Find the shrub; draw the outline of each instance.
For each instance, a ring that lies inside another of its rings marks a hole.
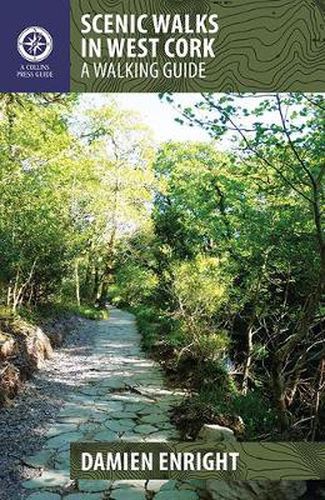
[[[84,317],[87,319],[95,320],[108,319],[109,315],[107,309],[97,308],[92,305],[88,305],[84,304],[79,306],[73,303],[65,303],[65,304],[58,302],[59,303],[43,304],[31,310],[27,308],[19,308],[19,316],[34,324],[39,324],[45,319],[51,319],[52,317],[56,317],[73,314]]]
[[[226,274],[224,268],[224,262],[217,258],[201,256],[200,255],[193,260],[186,262],[178,263],[172,267],[173,280],[172,291],[175,300],[177,304],[179,313],[183,318],[189,322],[201,319],[208,319],[215,315],[228,298],[228,287],[230,283],[230,278]]]
[[[198,337],[195,347],[200,358],[215,361],[218,359],[223,358],[226,350],[229,345],[229,338],[226,331],[220,331],[219,332],[213,333],[204,334]]]
[[[157,323],[158,311],[152,307],[146,306],[140,306],[132,309],[136,316],[138,329],[142,335],[142,345],[145,350],[151,350],[156,343],[158,339],[158,332],[159,324]]]
[[[218,387],[212,390],[212,387],[207,387],[200,391],[200,397],[204,403],[212,404],[219,414],[228,413],[242,417],[245,428],[245,439],[253,439],[255,440],[274,437],[274,430],[276,427],[276,415],[269,402],[263,394],[258,390],[251,390],[247,395],[243,395],[234,390],[226,392]]]
[[[109,315],[107,309],[96,308],[96,307],[88,305],[82,305],[80,306],[76,306],[71,308],[71,311],[78,315],[79,315],[87,319],[94,320],[101,320],[108,319]]]
[[[226,332],[216,328],[214,321],[215,317],[227,300],[229,287],[231,280],[225,269],[225,262],[217,258],[202,256],[200,255],[193,260],[175,264],[172,268],[171,272],[173,276],[172,293],[175,304],[174,318],[178,320],[179,333],[172,332],[172,337],[183,344],[184,350],[189,349],[199,359],[216,360],[222,358],[229,345],[229,340]]]

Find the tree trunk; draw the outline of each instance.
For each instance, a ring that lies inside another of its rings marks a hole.
[[[76,298],[77,304],[80,308],[81,301],[80,303],[80,287],[79,268],[79,263],[78,259],[76,259],[75,266],[75,284]]]
[[[15,314],[18,303],[19,295],[18,286],[20,275],[19,268],[16,273],[14,285],[12,292],[12,310]]]
[[[319,371],[318,380],[316,386],[316,393],[314,409],[313,415],[314,417],[312,428],[312,441],[314,441],[316,437],[317,433],[318,426],[320,425],[320,420],[319,416],[321,405],[321,394],[323,393],[325,384],[324,380],[325,376],[325,359],[322,359],[319,366]]]
[[[248,325],[247,332],[247,348],[244,369],[242,384],[242,394],[246,395],[248,390],[248,384],[250,369],[252,362],[253,341],[254,331],[254,323],[256,319],[256,308],[258,301],[262,282],[266,269],[269,255],[273,247],[273,245],[266,250],[264,260],[259,277],[257,282],[252,301],[252,308],[253,308]]]
[[[112,266],[108,264],[103,275],[100,286],[100,290],[99,299],[102,304],[107,300],[108,294],[108,289],[112,282],[112,277],[113,271]]]
[[[92,268],[91,263],[91,259],[89,255],[88,259],[85,276],[84,283],[82,289],[82,293],[88,300],[91,293],[92,288],[91,283],[92,285],[92,275],[91,270]]]
[[[95,265],[94,272],[94,281],[92,293],[92,299],[95,301],[99,299],[100,295],[100,281],[99,270],[98,265]]]
[[[101,290],[100,301],[103,302],[107,299],[108,289],[112,281],[113,267],[115,252],[116,227],[114,227],[109,241],[107,253],[106,262],[105,268],[102,281],[102,286]]]
[[[276,355],[273,361],[272,372],[272,386],[274,402],[276,408],[279,424],[281,434],[288,430],[290,423],[287,411],[286,403],[285,398],[285,385],[283,379],[281,375],[281,368],[282,364]]]
[[[247,332],[247,349],[246,358],[243,375],[242,386],[242,394],[246,396],[248,389],[248,385],[250,369],[252,361],[253,339],[253,327],[251,324]]]
[[[8,284],[7,295],[6,304],[9,308],[11,303],[12,290],[11,281],[9,285]]]

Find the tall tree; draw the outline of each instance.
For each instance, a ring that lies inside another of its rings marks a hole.
[[[132,233],[149,220],[149,211],[152,198],[152,187],[154,179],[152,171],[152,164],[154,152],[149,129],[143,125],[136,114],[120,109],[113,103],[90,112],[83,131],[81,135],[86,142],[84,153],[88,159],[89,177],[89,182],[86,196],[88,200],[84,208],[89,222],[90,235],[88,241],[89,252],[88,259],[90,267],[85,277],[88,281],[91,273],[93,277],[93,295],[99,299],[106,300],[108,287],[112,281],[112,274],[114,269],[116,246],[120,238]]]
[[[239,171],[246,177],[245,190],[254,181],[259,189],[256,193],[256,209],[250,226],[243,224],[240,232],[241,240],[247,230],[254,248],[260,247],[257,279],[249,288],[251,292],[250,307],[251,311],[247,329],[247,339],[246,374],[244,378],[244,391],[246,387],[253,347],[252,340],[253,332],[262,332],[271,357],[270,375],[274,397],[283,430],[289,427],[288,409],[293,403],[303,376],[313,359],[321,359],[319,330],[322,324],[317,324],[324,287],[324,239],[322,223],[322,205],[324,168],[324,104],[322,95],[286,94],[272,94],[264,96],[246,94],[242,96],[203,94],[201,100],[192,108],[181,109],[172,96],[166,96],[167,100],[176,106],[182,116],[177,120],[202,127],[215,139],[227,137],[233,141]],[[299,261],[307,262],[307,248],[309,252],[309,274],[299,270]],[[294,297],[294,282],[299,282],[299,299]],[[252,238],[255,223],[261,237]],[[264,293],[272,293],[273,300],[262,299]],[[262,227],[263,214],[268,216],[267,227]],[[264,303],[274,304],[266,314]],[[268,285],[261,288],[261,275]]]

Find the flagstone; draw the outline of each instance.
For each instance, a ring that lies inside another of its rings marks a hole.
[[[193,491],[185,490],[170,490],[166,491],[161,491],[156,494],[154,498],[157,500],[197,500],[199,499],[199,495]]]
[[[110,498],[113,500],[145,500],[146,498],[146,493],[144,489],[143,492],[142,492],[131,487],[130,488],[116,489],[111,492]]]
[[[94,432],[99,432],[101,428],[101,425],[98,423],[91,422],[87,422],[85,423],[80,425],[78,429],[82,434],[86,434]]]
[[[75,394],[71,396],[70,400],[71,404],[73,404],[79,406],[83,406],[86,408],[90,405],[92,405],[94,400],[94,395],[88,395],[80,392],[77,394]]]
[[[143,434],[151,434],[157,431],[157,428],[149,424],[142,424],[138,425],[134,428],[134,432],[140,433]]]
[[[155,432],[157,433],[153,433],[147,436],[145,436],[145,441],[148,442],[168,442],[170,438],[165,434],[164,434],[161,432]]]
[[[146,437],[139,434],[136,434],[132,432],[125,432],[127,433],[123,433],[123,435],[119,437],[119,440],[123,441],[136,442],[144,442]]]
[[[135,423],[132,419],[120,419],[114,420],[110,419],[105,421],[105,426],[109,428],[111,430],[117,432],[122,432],[127,431],[133,429],[136,424]]]
[[[161,428],[161,424],[168,422],[169,420],[168,416],[165,415],[161,413],[159,414],[151,414],[145,415],[141,417],[141,422],[144,423],[155,424],[160,428]]]
[[[107,413],[103,411],[98,411],[100,412],[93,412],[95,413],[91,415],[86,422],[89,423],[103,424],[104,422],[107,418]]]
[[[28,496],[27,500],[60,500],[61,498],[61,496],[57,494],[49,492],[50,491],[43,491],[45,492],[40,492],[32,493],[32,494]]]
[[[173,425],[168,421],[169,422],[160,423],[159,425],[159,429],[161,430],[165,430],[163,431],[167,430],[174,431],[175,429]]]
[[[55,451],[51,450],[44,449],[39,452],[31,456],[25,458],[24,461],[29,465],[33,467],[42,467],[46,466],[54,452]]]
[[[189,480],[181,483],[178,487],[180,490],[183,489],[188,489],[197,491],[198,490],[205,490],[206,486],[206,481],[204,480]]]
[[[78,432],[72,432],[68,433],[63,433],[47,440],[45,444],[46,448],[53,448],[58,449],[64,446],[69,445],[71,441],[72,442],[80,440],[82,437],[82,433]]]
[[[48,431],[46,435],[49,438],[54,437],[61,434],[68,433],[72,432],[76,430],[76,428],[75,424],[71,424],[59,423],[51,427]]]
[[[142,411],[145,407],[146,409],[146,405],[142,403],[143,404],[135,403],[126,403],[124,407],[125,411],[129,411],[137,413],[141,413],[141,409]]]
[[[68,406],[61,410],[58,416],[59,417],[74,417],[78,418],[85,417],[89,417],[92,411],[92,407],[86,408],[76,405],[72,406]]]
[[[54,468],[56,469],[63,470],[69,470],[70,466],[70,451],[68,448],[67,450],[61,451],[55,454],[53,458],[55,464]]]
[[[145,406],[139,411],[137,412],[141,415],[156,415],[163,414],[164,412],[164,410],[160,407],[157,405],[153,403],[152,403]]]
[[[91,396],[96,396],[99,392],[100,394],[100,389],[97,385],[95,386],[84,387],[80,389],[80,392],[83,394]]]
[[[96,408],[98,404],[104,408],[105,406],[106,408],[105,412],[106,411],[109,413],[117,411],[122,411],[123,407],[123,402],[110,400],[111,399],[104,399],[106,400],[99,399],[97,403],[96,401],[95,404]]]
[[[56,418],[57,422],[57,424],[72,424],[76,427],[81,424],[87,422],[89,417],[81,417],[81,418],[70,416],[62,416],[58,415]]]
[[[165,483],[161,488],[161,491],[170,490],[172,490],[176,488],[177,486],[177,481],[174,480],[170,480],[166,482]]]
[[[149,480],[146,486],[146,488],[148,491],[157,492],[166,484],[166,480]]]
[[[29,489],[43,489],[51,487],[51,488],[56,487],[62,487],[66,485],[71,482],[68,470],[50,470],[48,471],[44,470],[41,476],[22,482],[24,488]]]
[[[94,435],[93,440],[98,441],[114,441],[118,439],[118,435],[114,432],[111,431],[107,429],[106,429],[99,432]]]
[[[103,499],[103,494],[101,493],[74,493],[63,497],[64,500],[99,500]]]
[[[105,380],[101,381],[98,382],[98,386],[101,387],[109,389],[114,389],[114,388],[118,389],[120,388],[124,388],[126,380],[124,379],[126,378],[118,377],[113,377]]]
[[[110,415],[110,419],[114,419],[118,420],[125,419],[135,419],[137,418],[137,414],[135,412],[125,411],[121,411],[119,412],[115,412],[111,414]]]
[[[112,482],[112,489],[127,489],[132,488],[136,490],[141,491],[145,490],[147,481],[145,480],[116,480]]]
[[[79,491],[84,492],[82,491],[89,492],[100,492],[105,491],[110,487],[111,483],[111,481],[107,480],[79,480],[78,483],[78,487]]]
[[[110,320],[93,323],[96,333],[93,338],[94,345],[88,359],[92,367],[87,376],[72,391],[49,430],[42,451],[25,460],[32,466],[44,469],[40,476],[24,481],[23,486],[31,493],[30,500],[97,500],[101,499],[120,500],[193,500],[198,498],[197,491],[203,491],[200,486],[190,482],[158,481],[140,481],[132,479],[128,481],[85,480],[73,481],[69,478],[70,456],[69,450],[70,442],[81,441],[165,442],[177,439],[178,434],[170,422],[170,410],[183,393],[164,388],[162,372],[155,362],[145,358],[139,346],[140,337],[136,331],[135,322],[131,315],[112,308]]]

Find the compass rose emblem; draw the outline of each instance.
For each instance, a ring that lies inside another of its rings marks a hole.
[[[51,53],[53,49],[53,41],[52,37],[47,30],[41,27],[37,26],[32,26],[22,31],[18,37],[17,42],[17,47],[19,52],[22,57],[28,61],[33,62],[39,62],[45,60]]]

